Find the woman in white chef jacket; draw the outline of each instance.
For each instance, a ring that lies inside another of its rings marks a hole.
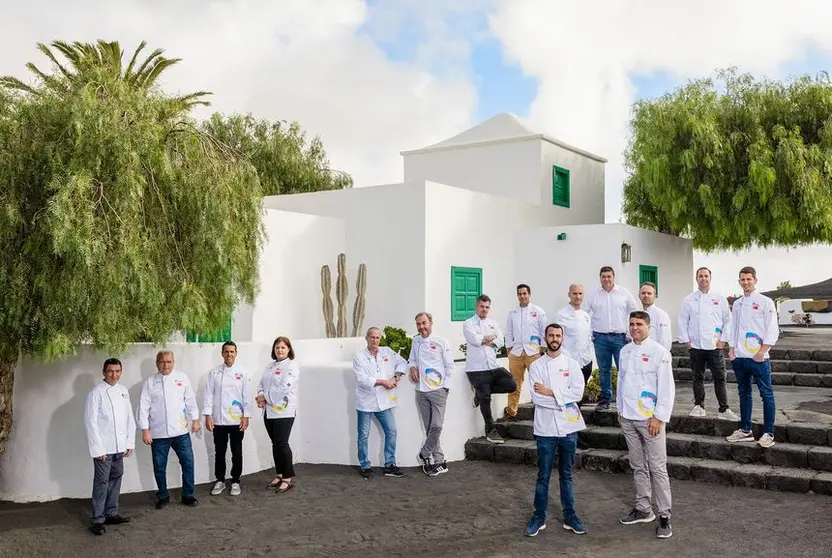
[[[275,464],[276,476],[268,487],[277,488],[277,493],[284,493],[293,487],[295,474],[292,453],[289,442],[292,427],[296,417],[298,393],[298,365],[294,362],[295,354],[290,341],[287,337],[281,336],[274,340],[271,355],[272,361],[266,367],[258,387],[256,401],[259,408],[264,409],[265,426],[272,443],[273,458]]]

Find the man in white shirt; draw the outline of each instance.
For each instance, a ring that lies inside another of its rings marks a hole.
[[[584,290],[581,284],[571,284],[568,293],[569,302],[555,316],[555,322],[563,327],[563,350],[567,353],[581,365],[581,370],[585,383],[589,381],[592,370],[592,342],[591,319],[588,313],[581,308],[584,297]]]
[[[585,310],[590,314],[595,354],[599,369],[600,391],[596,410],[601,411],[609,409],[612,398],[611,368],[614,359],[617,368],[620,368],[619,355],[627,341],[626,336],[628,325],[628,318],[631,312],[639,310],[636,300],[628,290],[615,284],[615,272],[611,266],[605,266],[600,269],[600,287],[591,293],[584,306]]]
[[[432,330],[433,322],[431,314],[427,312],[421,312],[415,317],[418,335],[414,337],[408,361],[410,380],[416,384],[416,402],[427,437],[419,453],[423,473],[432,477],[448,472],[448,468],[440,442],[444,419],[444,414],[450,385],[449,380],[454,368],[453,355],[449,342],[443,338],[433,335]]]
[[[368,480],[372,474],[371,461],[368,454],[368,444],[371,423],[374,416],[384,433],[384,476],[400,478],[405,474],[396,466],[396,441],[397,433],[393,410],[398,400],[396,390],[400,378],[407,371],[407,361],[389,347],[380,347],[381,331],[376,327],[370,327],[366,334],[367,347],[358,353],[353,360],[353,370],[356,376],[357,442],[357,454],[362,478]]]
[[[641,285],[639,293],[639,298],[643,306],[643,310],[650,315],[650,330],[649,337],[654,340],[670,351],[672,344],[671,321],[669,315],[663,310],[655,305],[657,293],[655,284],[651,282],[646,282]]]
[[[586,534],[586,529],[575,511],[572,482],[572,469],[577,445],[578,431],[586,428],[578,403],[584,392],[584,381],[578,361],[561,350],[564,331],[559,324],[550,324],[543,330],[547,349],[544,355],[533,363],[529,372],[530,391],[534,408],[534,432],[537,449],[538,471],[534,500],[534,513],[525,531],[526,536],[535,536],[546,527],[545,523],[549,492],[549,483],[554,461],[557,457],[563,522],[562,527],[577,534]]]
[[[119,499],[123,468],[123,458],[131,455],[134,448],[136,427],[128,390],[119,383],[122,372],[122,364],[117,358],[109,358],[103,364],[103,381],[94,387],[87,396],[85,406],[85,426],[90,454],[93,459],[94,475],[92,494],[92,517],[90,531],[97,536],[103,535],[106,531],[105,525],[116,525],[129,522],[130,518],[119,515]]]
[[[508,315],[505,336],[505,340],[508,356],[510,372],[516,383],[516,390],[509,394],[507,407],[504,414],[511,418],[516,416],[519,406],[520,393],[525,373],[536,359],[540,357],[542,345],[543,332],[547,323],[546,315],[543,309],[536,305],[530,303],[531,288],[525,284],[519,284],[516,289],[518,304]]]
[[[649,337],[650,315],[642,310],[631,313],[629,320],[629,334],[633,341],[622,348],[617,387],[617,405],[620,425],[628,447],[630,464],[633,474],[637,498],[635,507],[620,522],[626,525],[655,521],[650,495],[655,495],[660,521],[656,534],[659,539],[672,537],[671,518],[671,492],[666,463],[666,424],[670,420],[675,398],[675,387],[670,352]]]
[[[236,363],[237,353],[237,345],[232,341],[226,341],[221,348],[223,364],[209,371],[205,389],[203,410],[206,430],[212,432],[215,449],[215,475],[216,479],[211,495],[220,495],[226,489],[226,452],[230,442],[232,458],[230,495],[236,496],[241,493],[240,479],[243,468],[243,455],[242,446],[245,432],[248,427],[253,407],[251,388],[251,378],[247,370]]]
[[[509,371],[497,364],[496,350],[504,344],[504,336],[495,320],[488,318],[491,302],[490,296],[483,294],[477,298],[475,314],[463,323],[463,332],[467,344],[466,361],[466,371],[468,379],[475,391],[474,405],[479,406],[485,425],[486,439],[493,443],[504,443],[503,439],[495,428],[491,408],[491,394],[496,393],[513,393],[517,388],[516,383]]]
[[[688,348],[693,378],[694,406],[689,416],[706,416],[704,382],[706,365],[711,371],[715,393],[718,403],[718,418],[733,420],[740,420],[729,407],[726,384],[726,374],[723,349],[730,336],[731,316],[728,303],[725,297],[718,293],[711,291],[711,271],[704,266],[696,270],[696,278],[698,289],[686,297],[682,303],[678,320],[678,340]]]
[[[182,471],[182,504],[193,507],[198,506],[198,501],[194,496],[194,461],[192,445],[189,432],[197,433],[200,429],[199,412],[191,382],[185,374],[174,371],[174,356],[171,350],[162,350],[157,353],[156,359],[157,373],[143,382],[141,394],[136,415],[139,428],[142,432],[142,442],[150,446],[157,489],[156,509],[163,509],[169,502],[169,493],[167,487],[167,462],[170,449],[174,450],[179,460]]]
[[[771,371],[769,357],[769,349],[777,343],[779,336],[779,327],[776,309],[773,300],[756,292],[757,277],[755,268],[747,266],[739,271],[739,283],[743,290],[743,296],[733,302],[732,315],[732,331],[729,343],[729,356],[736,379],[740,403],[740,428],[726,438],[730,442],[754,442],[751,419],[753,405],[752,392],[752,380],[756,382],[763,404],[763,412],[764,418],[763,433],[758,442],[761,447],[768,448],[774,446],[775,399],[771,381]]]

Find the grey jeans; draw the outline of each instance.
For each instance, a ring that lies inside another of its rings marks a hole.
[[[106,517],[118,515],[119,510],[118,503],[120,492],[121,481],[123,474],[123,453],[106,455],[103,462],[97,459],[93,459],[94,467],[94,477],[92,493],[92,524],[104,523]]]
[[[416,391],[416,401],[426,433],[426,439],[420,451],[420,456],[427,458],[434,464],[440,464],[446,461],[440,443],[440,438],[443,426],[445,408],[448,395],[448,388],[441,388],[434,391],[426,392]]]
[[[625,437],[629,452],[629,462],[633,471],[634,481],[636,489],[636,507],[639,511],[648,512],[652,510],[651,495],[654,493],[659,515],[671,516],[671,492],[667,469],[666,435],[664,423],[657,436],[651,436],[648,431],[648,420],[635,421],[619,416],[620,425]]]

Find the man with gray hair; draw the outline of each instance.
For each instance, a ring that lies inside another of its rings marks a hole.
[[[182,471],[182,503],[192,507],[199,505],[194,495],[194,457],[189,431],[196,433],[200,430],[199,413],[194,393],[189,379],[184,373],[174,371],[174,356],[171,350],[162,350],[157,353],[156,364],[158,372],[143,382],[140,399],[136,415],[138,426],[141,430],[143,443],[150,445],[155,478],[158,487],[156,509],[163,509],[169,502],[166,471],[169,452],[172,448],[179,460]]]
[[[454,365],[452,352],[448,341],[432,334],[433,319],[430,313],[420,312],[415,318],[418,335],[414,337],[408,361],[410,380],[416,384],[416,401],[426,433],[426,439],[419,453],[423,473],[432,477],[448,471],[440,441],[443,425],[445,408],[449,390],[449,381]]]

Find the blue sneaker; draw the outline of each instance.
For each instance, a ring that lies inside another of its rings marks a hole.
[[[576,534],[581,535],[586,534],[586,530],[584,525],[577,515],[572,515],[574,516],[564,518],[563,529],[570,530]]]
[[[525,536],[532,537],[536,536],[540,531],[546,529],[545,519],[533,516],[530,521],[525,531]]]

